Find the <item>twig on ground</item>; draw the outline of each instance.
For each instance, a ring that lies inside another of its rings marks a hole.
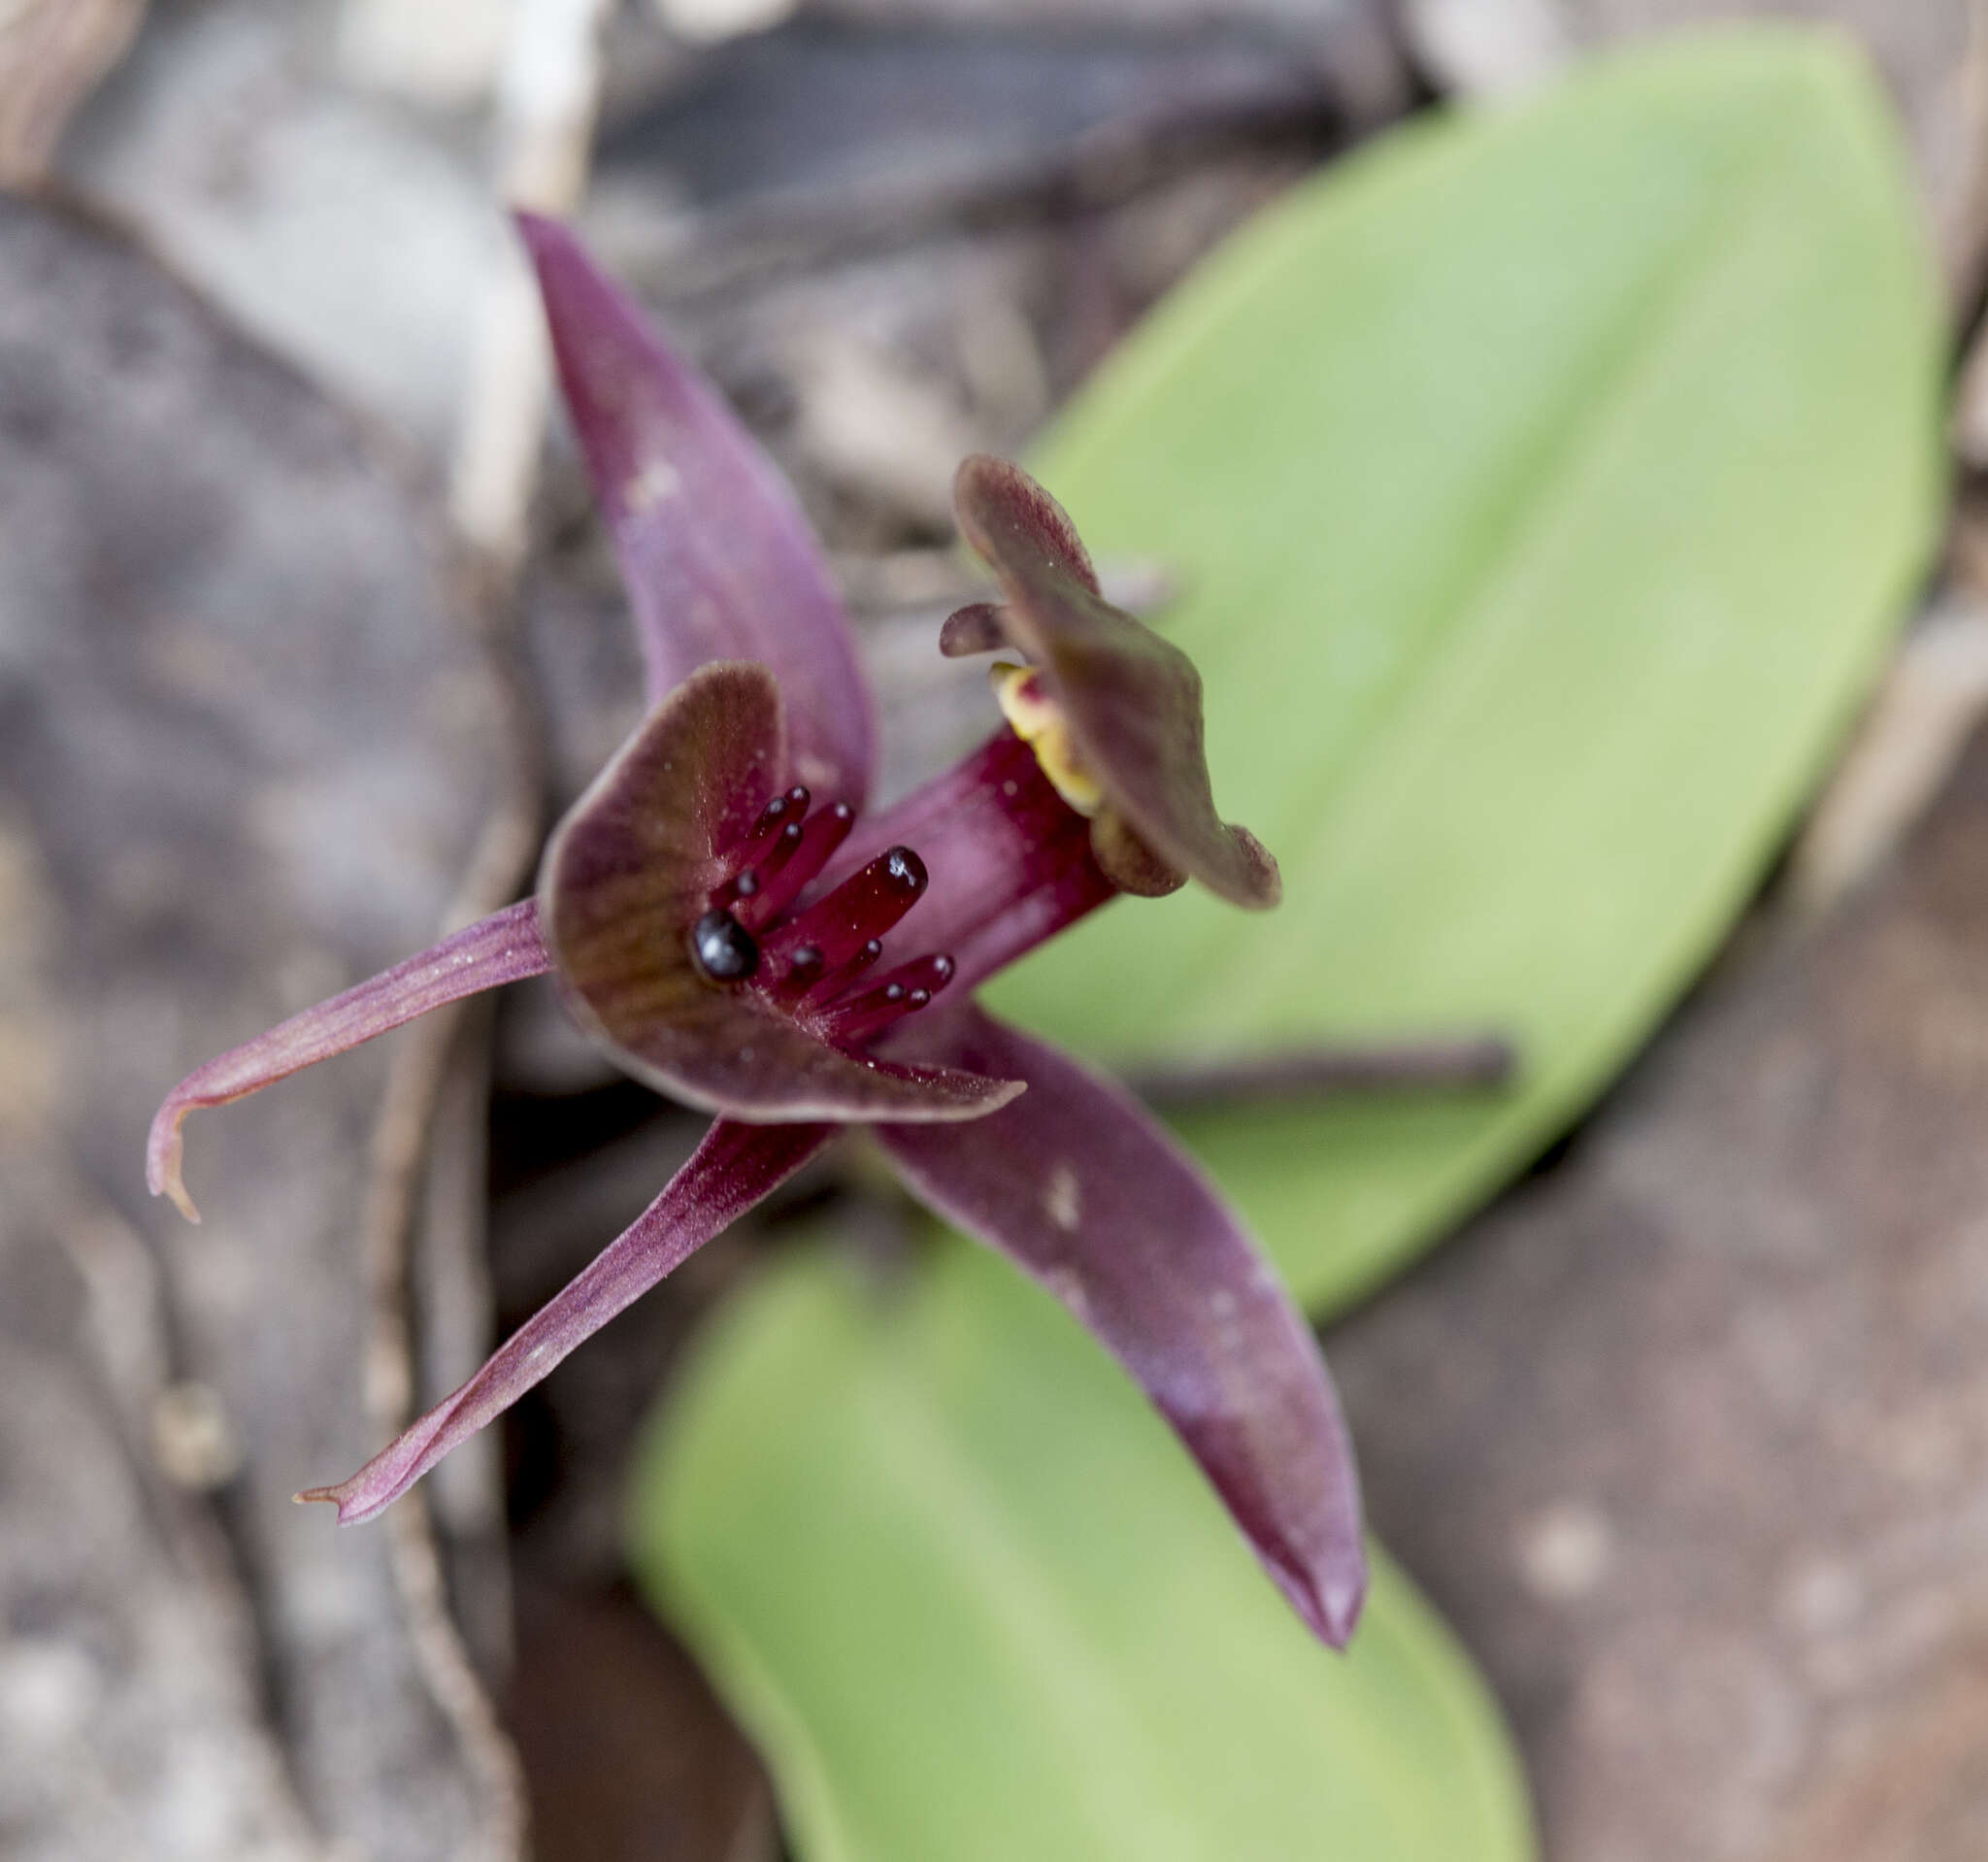
[[[191,1388],[177,1380],[172,1327],[163,1279],[152,1251],[120,1214],[90,1188],[82,1171],[63,1169],[42,1201],[65,1213],[55,1229],[87,1290],[90,1343],[126,1451],[160,1533],[201,1616],[207,1645],[218,1650],[240,1695],[239,1724],[249,1741],[259,1803],[276,1824],[272,1862],[332,1862],[298,1795],[284,1747],[272,1729],[261,1693],[261,1654],[254,1608],[232,1546],[204,1488],[171,1477],[158,1450],[160,1415],[176,1395]]]
[[[488,998],[471,999],[434,1116],[413,1270],[414,1311],[421,1315],[417,1351],[420,1389],[425,1395],[453,1390],[475,1373],[493,1344],[491,1318],[496,1302],[489,1262],[488,1183],[490,1105],[494,1005]],[[513,1668],[515,1643],[502,1432],[487,1432],[447,1459],[427,1484],[453,1614],[479,1673],[488,1686],[499,1690]]]
[[[1499,1037],[1484,1036],[1356,1046],[1296,1048],[1240,1060],[1219,1060],[1148,1069],[1129,1076],[1127,1084],[1149,1103],[1163,1107],[1237,1102],[1255,1103],[1381,1091],[1483,1090],[1508,1084],[1517,1062],[1511,1044]]]
[[[496,910],[516,894],[539,840],[540,750],[517,647],[515,584],[525,555],[550,371],[537,305],[521,261],[514,258],[489,287],[475,348],[451,478],[450,514],[465,553],[465,612],[472,616],[506,715],[500,737],[507,749],[499,789],[448,914],[451,927]],[[395,1053],[374,1133],[364,1228],[370,1305],[367,1386],[369,1416],[382,1441],[406,1426],[414,1398],[414,1349],[409,1315],[409,1252],[424,1156],[469,1006],[463,1003],[415,1024]],[[577,205],[586,173],[599,83],[597,38],[606,0],[519,0],[497,114],[497,187],[503,201],[557,212]],[[430,1693],[454,1731],[482,1789],[485,1853],[508,1862],[528,1853],[528,1809],[522,1768],[450,1612],[432,1514],[418,1490],[389,1514],[393,1570],[414,1651]]]
[[[1800,915],[1813,918],[1853,890],[1897,847],[1943,786],[1988,706],[1988,609],[1970,596],[1945,601],[1906,637],[1790,855],[1780,896]]]
[[[144,0],[0,0],[0,187],[31,187],[46,178],[71,116],[126,51],[144,16]]]
[[[368,1339],[365,1384],[368,1418],[381,1439],[389,1439],[411,1420],[414,1394],[414,1350],[408,1309],[410,1241],[430,1129],[469,1005],[460,1003],[417,1022],[393,1058],[371,1145],[362,1240],[368,1293]],[[392,1569],[415,1659],[431,1696],[451,1726],[477,1780],[484,1823],[482,1852],[494,1862],[512,1862],[528,1854],[528,1813],[522,1769],[450,1613],[434,1527],[425,1493],[416,1490],[388,1515]],[[450,917],[477,915],[503,903],[514,889],[523,864],[516,857],[520,814],[514,796],[512,808],[499,804],[481,837]]]

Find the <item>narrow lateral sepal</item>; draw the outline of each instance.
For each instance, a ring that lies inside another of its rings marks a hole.
[[[1367,1585],[1358,1481],[1349,1438],[1315,1340],[1240,1217],[1131,1095],[1054,1049],[968,1008],[915,1033],[925,1058],[1026,1080],[1027,1093],[982,1121],[947,1129],[884,1125],[877,1131],[911,1189],[938,1214],[1007,1254],[1056,1297],[1129,1370],[1199,1462],[1267,1571],[1308,1625],[1330,1646],[1343,1646],[1355,1625]]]
[[[463,1440],[480,1431],[548,1374],[565,1356],[801,1168],[837,1135],[832,1125],[749,1126],[720,1119],[645,1214],[505,1343],[468,1381],[412,1425],[355,1475],[338,1485],[311,1489],[294,1496],[300,1502],[328,1502],[337,1508],[340,1524],[359,1523],[380,1513]]]
[[[471,994],[546,972],[550,962],[539,932],[536,901],[527,899],[459,930],[428,949],[298,1014],[194,1070],[170,1092],[153,1118],[147,1147],[147,1179],[152,1195],[166,1194],[190,1222],[200,1219],[182,1179],[182,1123],[189,1113],[223,1105],[268,1086],[301,1069],[349,1049],[433,1010]]]

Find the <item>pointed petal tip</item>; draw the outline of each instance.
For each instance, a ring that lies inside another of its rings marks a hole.
[[[353,1483],[348,1482],[341,1486],[322,1486],[299,1491],[290,1496],[294,1505],[329,1504],[334,1508],[337,1515],[336,1523],[342,1526],[358,1523],[371,1516],[381,1509],[376,1508],[368,1512],[362,1512],[351,1506],[346,1490]]]
[[[1346,1650],[1360,1619],[1367,1596],[1367,1574],[1364,1556],[1360,1556],[1354,1569],[1328,1577],[1315,1574],[1299,1575],[1273,1568],[1277,1585],[1305,1623],[1319,1639],[1336,1651]]]
[[[411,1438],[421,1437],[432,1418],[425,1415],[346,1481],[304,1489],[292,1495],[293,1505],[328,1505],[335,1509],[337,1524],[343,1527],[367,1523],[378,1516],[412,1487],[430,1463],[425,1461],[409,1466],[406,1450]]]
[[[197,1225],[202,1219],[186,1188],[182,1177],[183,1142],[181,1127],[191,1107],[176,1089],[159,1108],[150,1126],[147,1149],[147,1183],[152,1196],[166,1195],[186,1220]]]
[[[295,1504],[328,1504],[336,1510],[336,1522],[341,1526],[363,1525],[378,1517],[416,1484],[423,1475],[451,1447],[490,1418],[465,1422],[455,1414],[462,1392],[457,1392],[413,1423],[343,1482],[306,1489],[293,1496]]]
[[[996,1079],[989,1080],[990,1090],[987,1111],[991,1113],[1003,1109],[1027,1092],[1028,1082],[1022,1079]]]

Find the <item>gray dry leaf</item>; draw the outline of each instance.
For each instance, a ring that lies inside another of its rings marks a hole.
[[[1514,1715],[1538,1785],[1550,1857],[1638,1862],[1975,1862],[1988,1851],[1988,739],[1976,738],[1947,791],[1883,880],[1806,940],[1761,940],[1698,997],[1556,1169],[1510,1198],[1330,1341],[1359,1440],[1376,1531],[1428,1585],[1485,1665]]]
[[[294,1488],[349,1472],[372,1448],[362,1412],[363,1290],[356,1247],[367,1139],[382,1070],[375,1048],[188,1124],[188,1175],[208,1219],[197,1229],[144,1194],[142,1140],[157,1098],[196,1062],[430,939],[466,852],[488,778],[483,676],[448,623],[423,501],[382,466],[350,421],[122,244],[58,210],[0,203],[0,874],[9,889],[0,952],[0,1140],[9,1193],[0,1203],[0,1846],[23,1862],[346,1854],[384,1862],[468,1855],[476,1818],[467,1768],[418,1679],[390,1582],[387,1537],[290,1504]],[[228,1566],[245,1575],[249,1608],[228,1609]],[[220,1482],[211,1506],[185,1482]]]
[[[627,196],[635,190],[707,212],[776,216],[843,235],[926,226],[964,207],[986,207],[1072,180],[1099,190],[1109,171],[1164,142],[1191,147],[1196,138],[1347,125],[1354,115],[1329,70],[1258,29],[1206,24],[1193,31],[1079,33],[1017,27],[964,32],[884,26],[858,28],[810,19],[714,50],[662,94],[612,124],[601,139],[601,182]]]
[[[0,0],[0,183],[13,187],[34,184],[48,174],[57,146],[74,111],[127,48],[143,17],[145,0]]]

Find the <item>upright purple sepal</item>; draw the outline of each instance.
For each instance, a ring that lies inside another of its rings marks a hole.
[[[792,492],[712,385],[665,343],[638,307],[598,270],[571,233],[560,223],[520,213],[517,222],[538,271],[559,378],[600,503],[613,534],[646,660],[649,699],[658,700],[711,660],[752,659],[773,669],[788,703],[795,775],[818,796],[861,805],[874,757],[871,712],[846,618]]]
[[[911,1188],[939,1214],[1008,1254],[1060,1300],[1128,1368],[1198,1460],[1265,1566],[1305,1621],[1331,1646],[1343,1646],[1362,1608],[1366,1579],[1357,1477],[1347,1432],[1314,1340],[1241,1220],[1136,1100],[1059,1052],[968,1009],[916,1035],[926,1058],[1027,1081],[1029,1090],[1006,1109],[975,1123],[947,1128],[880,1125],[878,1132]]]
[[[276,1082],[298,1070],[357,1046],[441,1006],[485,989],[544,973],[550,963],[539,933],[536,902],[527,899],[462,929],[428,949],[287,1020],[198,1068],[170,1092],[154,1116],[148,1143],[147,1173],[150,1193],[168,1195],[188,1221],[200,1218],[182,1179],[182,1121],[190,1112],[226,1104]]]
[[[720,1119],[645,1214],[503,1345],[468,1381],[421,1417],[349,1480],[338,1485],[307,1490],[297,1500],[333,1502],[341,1524],[359,1523],[380,1513],[462,1441],[483,1428],[548,1374],[566,1355],[800,1169],[835,1136],[836,1127],[820,1125],[748,1126]]]

